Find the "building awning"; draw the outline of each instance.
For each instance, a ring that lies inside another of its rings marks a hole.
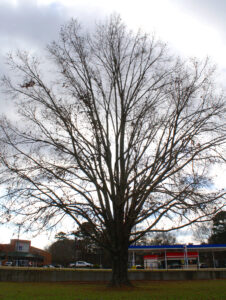
[[[43,259],[43,257],[41,255],[29,253],[23,252],[10,252],[7,254],[9,257],[24,258],[32,258]]]
[[[226,251],[226,244],[205,244],[203,245],[162,245],[146,246],[148,245],[142,246],[138,246],[134,245],[130,246],[128,250],[131,252],[131,251],[140,252],[161,252],[170,250],[173,251],[184,251],[186,248],[188,252],[189,250],[202,252],[219,251]]]

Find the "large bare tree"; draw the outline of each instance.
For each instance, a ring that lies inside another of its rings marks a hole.
[[[88,234],[112,255],[112,285],[129,284],[127,271],[128,263],[128,246],[147,232],[167,231],[182,228],[194,222],[201,222],[207,220],[225,205],[224,191],[217,191],[208,179],[209,167],[223,159],[223,149],[226,140],[225,129],[225,99],[214,85],[214,69],[207,60],[200,62],[194,59],[184,61],[176,57],[168,55],[166,46],[154,38],[140,32],[135,33],[128,30],[118,16],[113,16],[108,22],[98,25],[89,35],[74,19],[61,29],[59,41],[48,46],[49,62],[40,63],[37,59],[24,52],[9,56],[9,64],[14,73],[12,79],[5,77],[3,80],[5,91],[17,103],[18,113],[13,120],[1,119],[1,180],[7,194],[2,201],[2,206],[8,219],[14,217],[48,226],[60,221],[65,216],[70,216],[78,226],[85,222],[89,223]]]

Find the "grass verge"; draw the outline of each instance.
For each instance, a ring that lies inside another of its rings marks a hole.
[[[157,299],[178,300],[192,300],[201,299],[205,300],[226,299],[226,280],[214,280],[208,281],[205,280],[201,281],[165,281],[159,282],[153,281],[139,282],[135,282],[135,287],[131,288],[123,288],[119,289],[107,288],[105,283],[70,283],[30,283],[0,282],[0,300],[80,300],[151,300]]]

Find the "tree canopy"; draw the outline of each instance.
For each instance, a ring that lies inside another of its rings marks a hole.
[[[172,245],[176,244],[176,238],[173,234],[169,233],[162,232],[155,234],[155,235],[151,240],[150,244],[153,245]]]
[[[112,285],[129,284],[127,273],[128,246],[138,240],[147,232],[162,232],[182,228],[196,222],[202,222],[209,219],[225,205],[225,193],[209,187],[208,172],[210,166],[221,162],[226,139],[225,130],[225,98],[214,85],[214,68],[208,60],[200,61],[194,59],[184,60],[169,54],[166,45],[153,37],[139,31],[135,33],[127,29],[118,16],[112,16],[106,23],[98,24],[92,33],[87,33],[77,21],[72,20],[61,29],[59,40],[48,45],[49,65],[44,58],[40,60],[26,52],[19,52],[9,55],[8,63],[13,72],[12,77],[3,77],[4,90],[10,99],[15,99],[18,111],[13,121],[2,117],[0,124],[1,160],[1,183],[4,184],[7,195],[2,200],[2,206],[8,219],[15,218],[43,226],[53,226],[67,215],[80,227],[86,221],[89,225],[89,230],[85,230],[99,245],[109,251],[112,259]],[[140,231],[134,230],[138,224],[142,224]]]
[[[47,248],[47,251],[51,253],[52,257],[52,262],[55,264],[60,264],[66,267],[72,262],[75,261],[76,257],[75,245],[75,241],[71,239],[68,239],[65,235],[62,239],[62,236],[61,236]]]
[[[223,211],[218,212],[213,218],[212,234],[211,235],[209,238],[209,243],[216,244],[226,244],[226,211],[223,210]]]

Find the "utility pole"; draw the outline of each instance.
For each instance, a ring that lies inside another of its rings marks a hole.
[[[20,232],[22,224],[20,223],[17,224],[18,228],[18,234],[17,238],[19,241],[20,237]]]
[[[188,266],[188,262],[187,249],[187,245],[184,245],[184,251],[185,263],[185,267],[187,270]]]

